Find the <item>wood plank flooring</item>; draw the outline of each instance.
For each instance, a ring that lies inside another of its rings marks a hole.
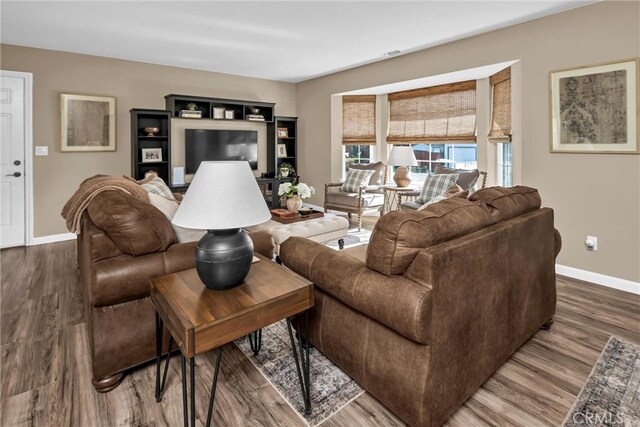
[[[76,263],[75,241],[33,247],[8,249],[0,252],[1,285],[0,304],[0,426],[173,426],[182,424],[181,393],[178,358],[172,358],[165,399],[159,404],[154,401],[154,366],[149,364],[130,373],[118,388],[107,394],[96,394],[91,384],[89,349],[81,288]],[[554,324],[549,331],[540,331],[510,358],[446,423],[450,426],[518,425],[525,426],[555,426],[561,423],[611,334],[640,345],[640,296],[560,277],[558,281],[558,306]],[[215,426],[304,426],[303,422],[273,388],[234,345],[227,345],[224,350],[214,416]],[[399,426],[404,424],[369,394],[365,393],[325,422],[322,426]],[[197,356],[197,413],[199,426],[204,424],[208,391],[211,383],[213,355]],[[375,218],[365,218],[364,225],[370,228],[375,222]]]

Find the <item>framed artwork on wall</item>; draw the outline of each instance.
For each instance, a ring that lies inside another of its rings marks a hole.
[[[551,127],[550,144],[550,151],[554,153],[599,153],[636,154],[640,153],[638,146],[639,135],[638,122],[640,87],[638,78],[639,58],[623,61],[550,72],[550,123]]]
[[[287,138],[288,136],[288,128],[284,127],[278,127],[277,130],[277,137],[282,138]]]
[[[67,94],[61,94],[61,152],[87,152],[116,151],[116,97]]]

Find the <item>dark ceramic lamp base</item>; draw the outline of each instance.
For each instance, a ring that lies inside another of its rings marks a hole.
[[[253,242],[243,229],[229,229],[227,230],[210,230],[201,238],[196,247],[195,255],[197,272],[200,278],[207,288],[218,290],[223,290],[233,288],[242,284],[250,270],[253,257]]]

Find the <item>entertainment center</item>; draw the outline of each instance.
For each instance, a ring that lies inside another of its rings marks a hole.
[[[281,164],[287,163],[297,170],[297,117],[279,117],[274,115],[274,103],[170,94],[165,97],[165,110],[135,108],[130,110],[131,118],[131,175],[138,180],[144,178],[145,172],[154,171],[175,191],[186,191],[188,184],[172,186],[172,166],[171,122],[175,120],[249,122],[266,124],[267,159],[260,159],[261,164],[266,166],[266,174],[257,180],[264,189],[265,200],[271,207],[277,203],[278,170]],[[218,124],[215,129],[185,129],[185,165],[185,174],[194,174],[200,161],[213,160],[246,160],[255,171],[258,167],[258,150],[257,131],[245,130],[220,129]],[[149,132],[150,128],[158,128],[156,133]]]

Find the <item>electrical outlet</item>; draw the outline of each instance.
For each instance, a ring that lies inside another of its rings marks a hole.
[[[593,236],[587,236],[585,242],[586,249],[590,251],[597,251],[598,247],[598,244],[597,237]]]

